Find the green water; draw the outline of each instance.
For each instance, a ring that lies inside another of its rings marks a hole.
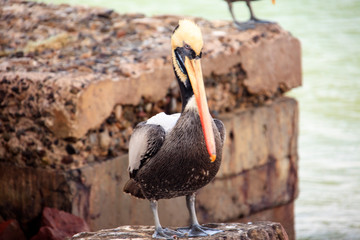
[[[360,56],[360,0],[304,0],[300,1],[278,0],[274,7],[269,0],[263,0],[253,4],[256,13],[259,17],[276,21],[301,40],[303,57],[303,86],[288,93],[297,98],[300,104],[300,137],[299,141],[300,171],[300,194],[296,204],[296,223],[297,239],[360,239]],[[148,15],[167,14],[187,15],[198,16],[209,19],[230,19],[226,3],[220,0],[157,0],[152,1],[140,0],[127,1],[95,0],[47,0],[48,3],[68,3],[82,5],[100,6],[114,9],[120,13],[133,12],[140,12]],[[236,3],[235,8],[236,14],[242,19],[246,19],[248,15],[243,3]]]

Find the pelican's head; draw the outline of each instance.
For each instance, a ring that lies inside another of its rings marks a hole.
[[[176,75],[180,80],[186,84],[186,79],[187,79],[185,67],[184,65],[186,61],[186,59],[190,60],[197,59],[201,59],[201,53],[203,45],[203,41],[201,32],[199,27],[193,22],[189,20],[184,19],[179,21],[179,25],[175,29],[171,38],[171,42],[173,63]]]
[[[180,20],[178,25],[173,32],[171,39],[172,55],[172,61],[175,73],[180,87],[183,104],[183,111],[187,109],[196,109],[199,114],[205,139],[206,146],[212,162],[216,160],[216,151],[214,135],[212,124],[213,121],[209,112],[206,96],[200,61],[202,55],[203,41],[200,29],[195,23],[189,20]],[[195,97],[195,101],[191,100]]]

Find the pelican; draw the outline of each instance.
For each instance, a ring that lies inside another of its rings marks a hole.
[[[181,237],[187,236],[191,237],[212,235],[221,231],[204,227],[200,225],[197,219],[195,209],[195,193],[210,182],[219,170],[225,134],[225,129],[222,122],[211,117],[207,103],[200,61],[202,55],[203,41],[200,29],[194,22],[185,19],[179,21],[178,25],[174,30],[171,37],[171,48],[173,69],[180,89],[182,102],[182,112],[170,115],[160,113],[145,121],[138,124],[132,133],[129,144],[129,172],[130,178],[124,187],[124,192],[138,198],[148,199],[154,216],[155,227],[154,238],[170,238],[174,236]],[[185,195],[191,222],[189,227],[181,228],[176,231],[162,227],[158,215],[158,200],[174,198]]]
[[[251,5],[250,1],[258,1],[256,0],[225,0],[227,3],[232,17],[235,24],[240,30],[244,30],[255,27],[255,24],[253,23],[271,23],[270,21],[262,20],[258,19],[254,14]],[[232,5],[233,2],[237,2],[238,1],[245,1],[250,13],[250,18],[248,22],[242,24],[236,20],[235,16],[233,12]],[[272,0],[272,3],[275,4],[276,0]]]

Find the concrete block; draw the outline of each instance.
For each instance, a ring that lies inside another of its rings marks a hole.
[[[197,199],[197,207],[199,222],[225,221],[237,218],[293,201],[297,194],[297,157],[296,146],[297,122],[297,104],[295,100],[288,98],[281,98],[267,106],[245,110],[233,115],[232,119],[228,114],[220,118],[225,122],[229,136],[232,131],[233,139],[228,136],[224,153],[227,157],[222,164],[220,172],[213,182],[199,191]],[[123,193],[122,189],[128,178],[127,167],[128,162],[127,154],[106,161],[93,163],[82,167],[65,171],[13,166],[9,163],[0,163],[0,185],[8,187],[0,189],[0,209],[5,215],[21,219],[25,222],[29,222],[41,214],[42,207],[47,206],[62,209],[84,218],[93,230],[127,224],[154,224],[148,201],[136,199]],[[184,198],[177,198],[170,200],[160,200],[160,218],[164,226],[186,226],[189,219]],[[242,136],[252,143],[244,147],[252,154],[242,150],[244,154],[239,154],[237,148],[244,148],[241,141],[237,142],[237,136]],[[236,128],[230,127],[235,126],[237,121],[242,121],[243,126]],[[264,124],[273,130],[273,132],[264,131]],[[243,129],[252,129],[247,134],[243,134]],[[256,144],[262,144],[263,153]]]

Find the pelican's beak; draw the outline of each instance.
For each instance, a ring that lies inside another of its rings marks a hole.
[[[204,84],[201,67],[200,60],[196,58],[191,60],[187,57],[185,57],[185,67],[187,71],[192,86],[199,112],[202,127],[205,139],[205,141],[208,153],[209,153],[211,162],[214,162],[216,158],[216,148],[214,134],[212,124],[213,120],[210,114],[208,106],[206,97]]]
[[[272,4],[274,4],[275,6],[276,0],[272,0]]]

